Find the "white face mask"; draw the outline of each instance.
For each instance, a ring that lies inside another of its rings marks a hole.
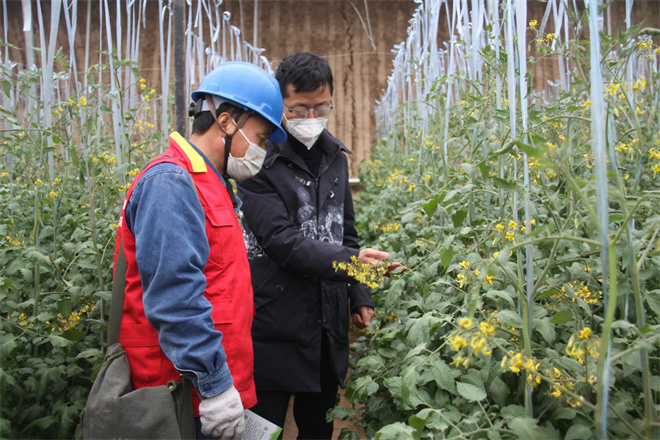
[[[240,181],[248,179],[254,176],[260,171],[266,155],[266,151],[255,143],[250,141],[240,128],[239,131],[249,144],[249,145],[244,156],[239,158],[233,157],[230,152],[227,165],[227,174],[236,181]]]
[[[329,118],[328,116],[324,117],[293,119],[289,119],[284,116],[286,123],[286,128],[288,132],[309,149],[312,147],[324,129],[327,123]]]

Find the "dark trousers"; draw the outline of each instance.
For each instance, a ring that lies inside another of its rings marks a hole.
[[[295,392],[293,407],[293,414],[298,430],[298,439],[311,440],[332,439],[333,423],[325,421],[327,412],[337,404],[338,383],[330,365],[329,353],[324,334],[323,341],[320,378],[321,382],[321,392],[313,393]],[[292,393],[286,391],[264,390],[257,389],[257,405],[250,410],[283,428],[284,426],[290,397]]]

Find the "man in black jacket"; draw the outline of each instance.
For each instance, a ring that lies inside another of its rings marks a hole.
[[[276,71],[284,102],[283,124],[289,136],[285,143],[268,143],[266,161],[257,176],[239,183],[239,194],[243,202],[244,224],[253,285],[256,314],[252,329],[255,358],[255,380],[258,402],[252,411],[283,427],[290,396],[294,393],[294,416],[301,439],[331,439],[334,424],[326,422],[326,412],[336,404],[338,387],[343,386],[347,370],[349,345],[348,336],[349,309],[356,327],[365,328],[374,314],[369,288],[333,270],[333,261],[347,262],[354,256],[364,262],[389,258],[387,253],[369,249],[360,250],[354,222],[354,207],[348,179],[347,148],[324,128],[332,109],[333,78],[328,61],[309,53],[297,53],[283,58]]]

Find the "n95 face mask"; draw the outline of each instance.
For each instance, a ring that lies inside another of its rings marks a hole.
[[[286,128],[288,132],[309,149],[313,146],[316,141],[325,128],[328,121],[329,117],[304,118],[298,119],[288,119],[285,115],[286,124]]]

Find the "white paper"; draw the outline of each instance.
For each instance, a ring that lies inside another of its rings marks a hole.
[[[249,410],[244,411],[245,428],[243,436],[243,440],[276,440],[282,428]]]

